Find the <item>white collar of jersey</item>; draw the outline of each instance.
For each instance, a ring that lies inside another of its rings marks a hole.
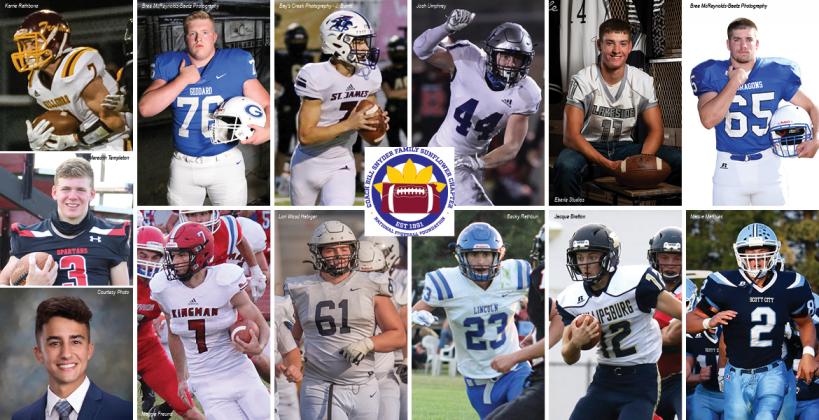
[[[778,275],[777,271],[773,270],[769,270],[774,274],[772,278],[764,287],[760,287],[746,275],[745,271],[740,269],[739,271],[742,277],[751,284],[751,286],[759,292],[763,293],[767,290],[774,284],[777,279]]]
[[[617,102],[621,96],[624,90],[629,72],[629,67],[627,64],[624,69],[623,78],[618,82],[616,94],[612,94],[609,88],[608,84],[603,77],[602,72],[598,64],[595,67],[597,74],[598,78],[598,82],[601,88],[611,103]]]

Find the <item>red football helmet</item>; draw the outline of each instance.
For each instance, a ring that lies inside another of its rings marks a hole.
[[[143,226],[138,228],[137,241],[137,250],[142,249],[159,253],[164,256],[166,239],[162,233],[158,228],[151,226]],[[137,261],[137,272],[138,276],[150,279],[163,267],[162,261],[152,261],[140,259],[138,254]]]
[[[62,54],[69,48],[70,28],[60,13],[45,9],[28,14],[13,36],[13,40],[17,45],[17,52],[11,54],[12,63],[17,71],[21,73],[35,70],[43,67]]]
[[[175,226],[165,246],[166,254],[165,270],[169,280],[175,280],[188,281],[195,274],[211,264],[214,256],[214,238],[209,229],[199,223],[191,222],[186,222]],[[175,257],[182,253],[187,254],[187,261],[174,263]]]

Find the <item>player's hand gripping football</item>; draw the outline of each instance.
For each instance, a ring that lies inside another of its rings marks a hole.
[[[475,17],[476,14],[464,9],[455,9],[450,12],[447,18],[446,24],[446,28],[449,33],[452,34],[463,29],[469,25]]]
[[[27,135],[31,150],[43,150],[43,149],[50,136],[54,130],[54,128],[47,119],[42,119],[36,126],[32,126],[32,123],[26,119]]]
[[[585,321],[578,327],[575,322],[572,322],[570,327],[572,330],[571,342],[575,344],[578,348],[582,348],[588,344],[601,333],[600,325],[599,322],[594,322],[594,318],[590,317],[588,322]]]
[[[192,84],[197,82],[200,80],[201,76],[197,68],[194,64],[186,65],[184,58],[180,63],[179,69],[179,73],[177,77],[186,83],[186,85]]]
[[[248,331],[251,335],[251,339],[247,342],[242,341],[238,335],[234,337],[233,342],[234,345],[237,350],[248,355],[253,356],[260,354],[263,350],[263,345],[259,342],[257,334],[251,327]]]
[[[620,168],[622,164],[622,160],[608,160],[606,164],[606,169],[610,172],[614,173],[618,173],[620,172]]]
[[[813,356],[804,353],[800,360],[797,371],[797,380],[802,379],[809,384],[813,382],[814,377],[817,366],[816,361]]]
[[[375,114],[366,115],[366,110],[354,110],[345,121],[347,125],[347,131],[360,130],[376,130],[378,122]],[[389,127],[389,120],[388,111],[382,110],[388,129]]]
[[[34,253],[29,254],[29,265],[26,283],[27,286],[49,286],[53,285],[57,277],[58,271],[58,266],[51,255],[49,255],[44,265],[43,269],[38,268]]]
[[[439,319],[428,311],[420,310],[418,311],[413,311],[411,314],[411,322],[414,324],[426,327],[429,327]]]
[[[365,338],[365,339],[349,344],[342,349],[340,353],[349,363],[358,365],[365,356],[374,349],[374,342],[369,338]]]

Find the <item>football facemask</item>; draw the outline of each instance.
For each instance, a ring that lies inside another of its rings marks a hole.
[[[62,54],[69,46],[70,28],[61,15],[49,10],[40,10],[27,16],[13,35],[13,40],[17,46],[17,52],[11,54],[11,60],[16,70],[21,73],[40,69]]]
[[[372,70],[376,68],[380,55],[380,50],[373,47],[374,31],[367,19],[354,11],[339,10],[328,15],[322,23],[320,30],[322,45],[322,52],[330,55],[342,61],[357,67],[362,66]]]
[[[772,151],[777,155],[781,157],[794,157],[798,156],[797,148],[802,142],[809,141],[813,139],[811,122],[809,114],[802,108],[794,105],[785,105],[777,110],[771,118],[769,126],[769,136],[772,146]]]
[[[216,144],[222,144],[240,141],[245,141],[253,135],[254,131],[250,126],[251,124],[262,127],[266,126],[266,114],[261,105],[251,99],[241,96],[236,96],[222,103],[211,115],[213,122],[211,126],[211,143]]]
[[[781,245],[772,229],[764,224],[758,223],[752,223],[741,230],[733,246],[738,266],[743,271],[753,280],[761,278],[774,268],[779,260],[779,252]],[[753,252],[748,252],[752,249],[756,250]],[[765,251],[759,252],[760,248]]]

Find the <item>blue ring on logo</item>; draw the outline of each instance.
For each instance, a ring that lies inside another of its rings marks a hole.
[[[426,227],[438,219],[443,213],[448,201],[449,187],[444,173],[436,163],[423,155],[412,153],[402,153],[384,162],[376,172],[373,178],[374,182],[370,188],[370,194],[374,208],[384,221],[394,227],[398,222],[403,223],[420,223],[423,225],[416,229],[405,229],[408,230],[419,230]],[[432,213],[422,219],[417,221],[407,222],[396,218],[389,213],[385,213],[381,211],[381,205],[382,201],[381,196],[373,186],[383,180],[386,175],[387,166],[395,166],[406,163],[407,159],[411,159],[415,163],[425,166],[432,166],[434,178],[439,181],[447,185],[440,194],[441,210],[439,213]]]
[[[264,114],[263,113],[262,109],[258,106],[253,104],[250,104],[245,107],[245,112],[255,117],[260,117]]]

